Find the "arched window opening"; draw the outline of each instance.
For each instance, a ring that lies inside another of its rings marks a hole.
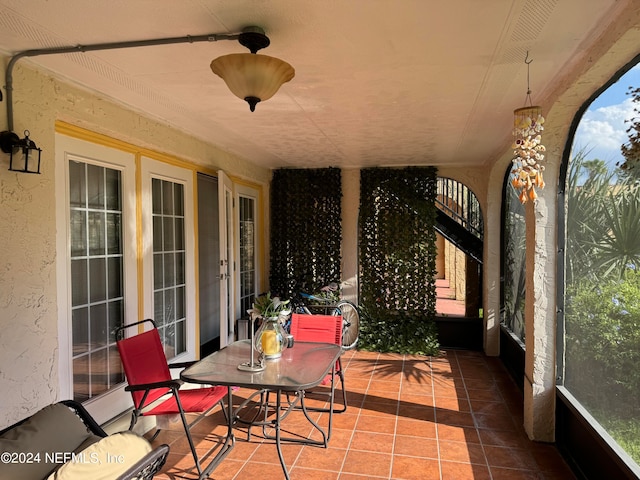
[[[577,117],[570,151],[565,156],[559,185],[564,186],[564,205],[559,208],[566,216],[560,226],[559,245],[564,245],[564,256],[559,273],[559,312],[558,373],[559,383],[610,437],[627,453],[622,455],[627,462],[640,464],[640,371],[637,367],[640,363],[640,153],[640,68],[625,69],[606,87],[596,93],[582,115]]]
[[[482,315],[481,302],[481,280],[483,228],[482,212],[477,197],[466,185],[450,178],[438,177],[436,203],[438,210],[436,222],[436,242],[437,246],[436,269],[436,313],[440,316],[455,316],[477,318]]]
[[[524,315],[525,301],[525,225],[524,206],[519,199],[519,193],[513,186],[510,180],[510,174],[512,169],[511,164],[506,172],[503,190],[502,239],[502,282],[501,323],[513,336],[519,340],[524,348],[525,334],[525,319]]]

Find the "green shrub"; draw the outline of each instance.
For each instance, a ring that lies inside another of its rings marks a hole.
[[[437,328],[433,319],[419,314],[415,315],[405,312],[381,309],[373,313],[362,307],[361,312],[361,324],[358,345],[358,349],[370,351],[399,353],[406,354],[439,355],[439,345],[437,337]]]
[[[435,279],[436,238],[434,226],[436,218],[437,170],[432,167],[409,167],[401,169],[381,168],[362,169],[361,174],[360,195],[359,242],[361,327],[358,348],[386,352],[425,354],[437,353],[438,345],[435,324]]]
[[[638,402],[640,395],[640,304],[640,272],[630,268],[625,271],[621,281],[609,280],[595,285],[587,281],[581,281],[569,295],[567,304],[566,327],[566,384],[580,401],[595,409],[604,408],[626,418],[638,417],[640,413]]]

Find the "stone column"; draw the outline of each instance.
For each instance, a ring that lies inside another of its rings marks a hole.
[[[528,201],[525,207],[526,227],[526,290],[525,313],[525,343],[526,347],[524,393],[524,427],[530,439],[545,442],[554,442],[555,418],[555,355],[556,321],[555,305],[556,289],[555,258],[556,254],[555,225],[555,195],[554,188],[547,188],[537,193],[540,197],[536,202]]]

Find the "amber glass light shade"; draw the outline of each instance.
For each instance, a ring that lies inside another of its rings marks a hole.
[[[211,70],[223,79],[233,94],[249,103],[251,111],[255,111],[255,106],[258,102],[267,100],[273,96],[283,84],[291,80],[295,76],[295,71],[291,65],[279,59],[270,56],[247,53],[231,54],[219,57],[211,62]]]

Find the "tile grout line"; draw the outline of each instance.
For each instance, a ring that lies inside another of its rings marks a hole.
[[[391,458],[389,470],[389,479],[391,480],[393,475],[392,475],[394,463],[395,455],[395,444],[397,435],[398,421],[400,414],[400,407],[401,395],[403,384],[403,380],[405,376],[406,354],[402,354],[402,367],[400,373],[400,380],[396,397],[396,407],[394,427],[393,434],[393,438],[391,452]]]
[[[468,403],[473,422],[474,428],[475,429],[479,444],[482,450],[483,455],[489,476],[489,480],[493,480],[493,476],[491,468],[489,464],[487,455],[484,444],[481,437],[480,433],[480,429],[472,406],[471,401],[469,394],[468,389],[463,371],[459,361],[457,352],[455,352],[456,363],[458,367],[463,385],[466,399]],[[469,463],[471,466],[471,461]]]
[[[369,389],[371,385],[374,372],[377,365],[380,354],[378,354],[375,361],[374,368],[371,373],[369,377],[368,384],[363,396],[362,401],[358,409],[357,417],[354,424],[353,428],[351,430],[351,435],[348,443],[346,449],[346,453],[338,472],[338,479],[344,472],[344,466],[349,453],[351,450],[351,445],[353,441],[355,434],[358,422],[362,414],[362,408],[367,397]],[[353,355],[349,361],[349,365],[354,357]],[[347,401],[348,403],[348,396]]]
[[[434,419],[435,437],[437,453],[437,457],[439,474],[440,480],[442,480],[442,462],[440,452],[440,443],[438,423],[437,412],[436,400],[435,393],[435,385],[433,371],[433,356],[429,356],[428,360],[430,369],[431,389],[431,394],[432,398]]]

